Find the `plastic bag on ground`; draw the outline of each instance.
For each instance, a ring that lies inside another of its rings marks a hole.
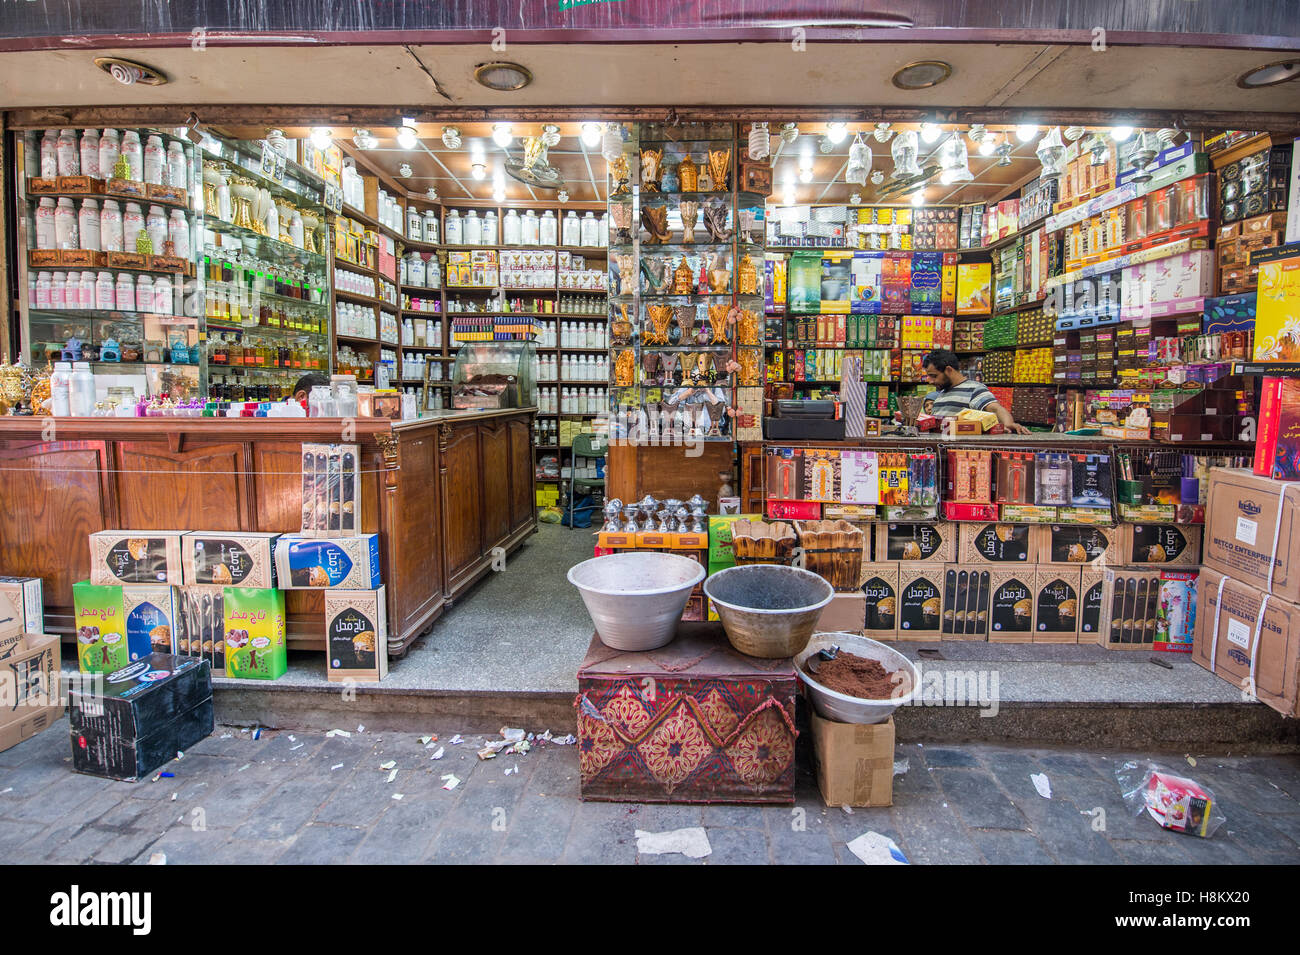
[[[1211,791],[1189,778],[1177,775],[1149,761],[1129,761],[1119,767],[1116,772],[1126,806],[1135,814],[1145,812],[1163,828],[1204,837],[1210,837],[1225,820],[1217,799]]]

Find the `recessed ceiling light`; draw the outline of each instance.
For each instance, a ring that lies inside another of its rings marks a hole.
[[[532,82],[533,76],[527,68],[512,62],[498,61],[478,65],[475,69],[475,80],[485,87],[498,91],[514,91],[524,88]]]
[[[379,140],[373,135],[369,129],[363,128],[355,128],[353,140],[354,144],[358,149],[366,150],[378,148]]]
[[[1300,60],[1289,60],[1268,64],[1251,70],[1241,75],[1237,80],[1238,87],[1245,89],[1253,89],[1271,86],[1290,81],[1300,78]]]
[[[942,130],[937,124],[930,122],[926,122],[921,124],[921,139],[927,144],[932,144],[938,140],[942,134]]]
[[[444,144],[448,149],[458,149],[462,143],[461,133],[458,127],[452,126],[448,126],[443,129],[441,137]]]
[[[399,176],[405,178],[411,177],[413,173],[412,167],[407,163],[402,163],[399,167]]]
[[[123,85],[162,85],[168,82],[167,76],[160,71],[141,63],[114,57],[96,57],[93,62],[98,67]]]
[[[1123,142],[1129,139],[1135,131],[1133,126],[1119,126],[1113,128],[1110,133],[1113,140],[1117,142]]]
[[[403,118],[402,125],[399,129],[397,135],[397,142],[400,148],[408,151],[415,149],[419,142],[414,119],[408,118]]]
[[[934,87],[948,79],[952,74],[952,66],[944,61],[934,60],[922,60],[905,65],[893,74],[892,82],[895,87],[905,90],[920,90]]]
[[[471,171],[472,177],[476,180],[484,180],[486,173],[486,168],[484,163],[480,162],[474,162],[471,167]]]
[[[925,189],[920,189],[913,193],[911,200],[911,204],[918,207],[924,205],[925,201]]]

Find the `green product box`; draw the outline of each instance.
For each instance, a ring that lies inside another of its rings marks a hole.
[[[732,525],[739,519],[762,520],[762,514],[730,514],[710,516],[708,529],[709,543],[708,558],[711,572],[715,569],[721,569],[735,565],[734,552],[732,545]]]
[[[123,588],[119,585],[98,585],[84,580],[73,585],[78,664],[82,673],[112,673],[128,665],[134,660],[149,653],[148,635],[144,636],[143,647],[136,647],[133,654],[127,635],[128,631],[123,608]]]
[[[733,560],[729,559],[725,561],[716,561],[710,560],[708,567],[708,573],[710,576],[722,570],[735,566]],[[711,600],[707,600],[707,621],[719,621],[720,618]]]
[[[269,680],[276,680],[287,671],[287,656],[284,591],[273,589],[226,587],[223,592],[224,614],[224,636],[226,647],[226,676],[233,678]]]

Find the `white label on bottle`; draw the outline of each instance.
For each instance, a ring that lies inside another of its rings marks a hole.
[[[1245,623],[1241,621],[1229,618],[1227,628],[1227,638],[1230,642],[1239,646],[1244,649],[1249,649],[1251,633],[1250,627]]]
[[[1236,527],[1236,539],[1250,546],[1255,546],[1258,527],[1258,522],[1242,517],[1238,517]]]

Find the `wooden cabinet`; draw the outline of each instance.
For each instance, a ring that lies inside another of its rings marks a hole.
[[[48,630],[70,636],[73,628],[72,584],[89,576],[88,534],[107,529],[245,530],[292,533],[300,529],[301,443],[338,441],[338,421],[308,419],[58,419],[58,441],[43,441],[41,419],[5,417],[0,418],[0,465],[7,474],[0,484],[0,573],[42,578]],[[357,418],[354,442],[361,447],[361,531],[380,534],[380,563],[386,591],[390,655],[401,655],[440,615],[451,597],[461,594],[490,569],[494,546],[511,551],[535,530],[530,409],[450,415],[399,424],[383,419]],[[323,649],[323,597],[317,590],[286,593],[289,645],[296,649]]]

